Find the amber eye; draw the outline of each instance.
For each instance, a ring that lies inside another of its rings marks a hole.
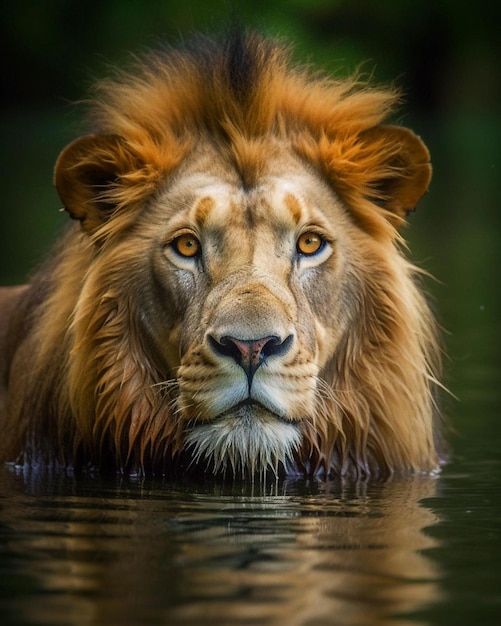
[[[178,255],[188,258],[192,258],[198,255],[200,251],[201,247],[199,240],[194,235],[189,233],[185,233],[177,237],[171,242],[171,246]]]
[[[323,247],[325,243],[324,238],[317,233],[310,231],[308,231],[299,236],[296,246],[297,248],[297,252],[303,255],[310,256],[315,254],[319,252]]]

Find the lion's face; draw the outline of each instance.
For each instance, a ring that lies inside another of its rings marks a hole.
[[[217,466],[250,467],[255,469],[283,462],[300,443],[302,420],[313,420],[317,409],[318,375],[335,350],[336,345],[349,320],[347,301],[353,298],[353,281],[345,280],[350,267],[350,231],[355,230],[340,202],[315,171],[308,169],[297,157],[284,155],[284,148],[271,157],[258,185],[246,190],[240,179],[214,150],[207,148],[185,166],[170,186],[158,193],[141,219],[149,226],[138,230],[149,233],[151,265],[148,295],[141,289],[146,327],[170,378],[176,376],[179,385],[178,414],[185,426],[186,440],[197,458],[211,457]]]

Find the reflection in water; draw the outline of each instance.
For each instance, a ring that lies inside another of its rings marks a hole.
[[[4,609],[15,624],[252,624],[289,625],[324,624],[391,625],[417,624],[411,618],[389,619],[392,614],[415,612],[438,598],[438,574],[431,559],[423,551],[436,544],[424,531],[438,520],[419,500],[434,495],[435,479],[424,477],[381,485],[344,487],[338,484],[294,484],[255,489],[239,486],[176,485],[153,481],[117,483],[59,477],[57,481],[19,476],[1,469],[0,487],[0,571]]]

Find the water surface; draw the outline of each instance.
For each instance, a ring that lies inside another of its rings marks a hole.
[[[1,574],[3,606],[13,624],[145,624],[149,623],[238,624],[385,624],[389,615],[412,612],[442,598],[440,567],[427,551],[441,543],[427,532],[440,519],[421,499],[437,496],[437,479],[422,478],[379,485],[342,485],[338,483],[298,483],[258,486],[203,484],[170,484],[157,480],[143,481],[45,477],[2,470]],[[392,624],[408,624],[409,620],[399,619]]]

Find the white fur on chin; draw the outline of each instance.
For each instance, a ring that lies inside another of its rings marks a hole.
[[[234,475],[240,474],[247,475],[264,474],[268,469],[278,474],[278,467],[286,464],[301,442],[301,433],[297,424],[284,422],[262,407],[254,405],[243,405],[210,422],[198,424],[186,433],[186,445],[192,449],[193,462],[197,464],[201,461],[212,462],[216,473],[224,472],[229,468]]]

